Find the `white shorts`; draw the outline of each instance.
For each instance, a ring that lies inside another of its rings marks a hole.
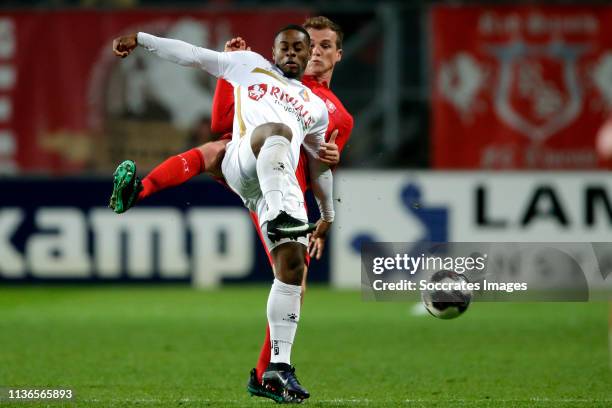
[[[221,165],[223,174],[227,183],[233,191],[239,195],[247,208],[257,214],[259,223],[266,246],[270,250],[286,242],[297,242],[290,239],[282,239],[274,243],[267,237],[267,222],[270,221],[267,205],[260,188],[256,170],[256,159],[251,147],[250,133],[238,140],[233,140],[227,145],[225,155]],[[304,222],[308,221],[304,198],[295,174],[296,160],[289,160],[293,167],[289,173],[288,184],[283,202],[285,211],[290,215]],[[301,237],[296,241],[306,246],[308,242],[306,237]],[[299,157],[299,148],[295,157]]]

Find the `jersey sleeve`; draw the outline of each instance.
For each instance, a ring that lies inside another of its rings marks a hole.
[[[318,160],[318,153],[320,149],[321,144],[326,141],[326,134],[328,129],[329,123],[329,117],[328,113],[326,109],[320,109],[321,116],[317,122],[310,130],[308,134],[306,134],[303,143],[304,150],[305,150],[309,159],[313,158]]]
[[[246,74],[250,72],[254,67],[261,66],[267,66],[271,64],[259,54],[249,51],[219,52],[205,48],[196,46],[183,41],[158,37],[145,33],[139,32],[137,35],[137,43],[149,51],[157,55],[161,58],[184,66],[198,67],[217,77],[222,77],[231,82],[240,83],[246,79]]]
[[[321,143],[325,142],[325,136],[328,126],[329,117],[326,109],[323,107],[322,111],[322,116],[318,122],[306,136],[303,143],[304,149],[308,157],[308,163],[311,186],[314,195],[320,210],[321,218],[325,221],[332,222],[335,215],[333,201],[333,177],[330,167],[320,161],[318,153]]]
[[[253,69],[258,67],[269,68],[271,63],[261,56],[261,55],[251,51],[233,51],[220,53],[220,66],[222,73],[222,77],[231,83],[236,84],[248,84],[248,78]]]
[[[333,222],[335,215],[333,199],[333,177],[331,169],[325,164],[318,160],[310,159],[308,161],[310,178],[311,182],[311,187],[319,208],[322,220],[329,222]]]
[[[230,83],[220,77],[217,82],[213,99],[211,119],[211,130],[215,133],[226,133],[232,131],[234,112],[234,100],[233,87]]]

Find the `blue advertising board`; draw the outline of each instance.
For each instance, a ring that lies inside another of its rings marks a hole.
[[[118,215],[106,207],[112,187],[110,178],[0,178],[0,283],[55,282],[184,282],[206,287],[223,283],[256,282],[271,282],[272,274],[268,259],[247,211],[238,197],[221,184],[204,177],[195,179],[184,185],[162,191],[144,200],[126,213]],[[329,259],[326,251],[322,260],[311,262],[309,277],[310,282],[325,282],[329,280]],[[308,203],[311,219],[317,219],[314,200],[309,196]]]

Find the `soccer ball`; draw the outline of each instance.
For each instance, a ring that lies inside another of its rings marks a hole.
[[[428,312],[435,317],[442,319],[452,319],[458,317],[466,311],[471,301],[472,295],[472,291],[466,288],[461,288],[461,286],[465,286],[468,282],[464,275],[452,271],[442,270],[433,274],[427,283],[427,289],[422,291],[422,300],[425,307]]]

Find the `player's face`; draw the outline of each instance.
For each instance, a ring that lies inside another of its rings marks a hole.
[[[310,28],[307,30],[311,38],[311,58],[307,65],[306,72],[307,75],[321,76],[331,71],[337,62],[339,62],[342,56],[342,50],[336,47],[337,34],[332,30],[328,28],[322,29],[314,29]]]
[[[286,77],[291,78],[300,79],[303,74],[310,56],[310,49],[307,36],[302,32],[295,30],[288,30],[281,33],[276,37],[273,49],[273,58],[275,63],[283,72]]]

